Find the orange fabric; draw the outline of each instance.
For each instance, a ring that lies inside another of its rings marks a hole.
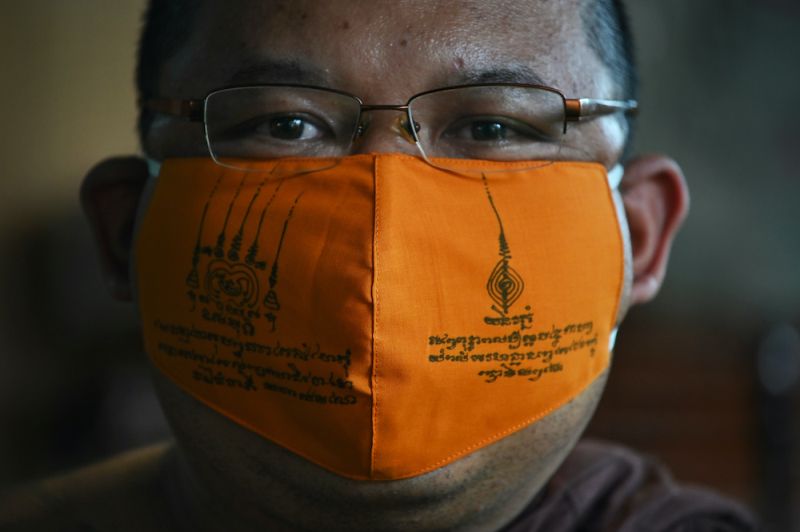
[[[354,156],[323,161],[298,159],[252,163],[250,172],[223,168],[206,159],[166,160],[139,233],[136,253],[139,295],[146,350],[155,365],[189,394],[249,429],[333,472],[355,479],[400,479],[431,471],[526,426],[573,399],[609,364],[609,334],[614,325],[623,276],[623,249],[604,167],[593,163],[560,162],[533,169],[530,163],[449,160],[445,163],[470,175],[437,169],[416,157],[391,154]]]

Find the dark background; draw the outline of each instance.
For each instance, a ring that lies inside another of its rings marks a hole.
[[[759,508],[772,531],[800,530],[800,177],[797,154],[800,149],[800,4],[795,0],[630,0],[630,9],[638,42],[643,83],[637,147],[640,152],[667,152],[684,167],[692,193],[692,213],[676,244],[666,285],[655,302],[634,311],[621,330],[609,389],[589,430],[590,434],[622,442],[659,457],[682,481],[706,484]],[[0,489],[166,436],[165,424],[151,390],[132,308],[110,301],[99,274],[87,227],[80,216],[76,192],[83,173],[105,155],[137,152],[132,71],[142,0],[61,2],[0,0],[0,162]]]

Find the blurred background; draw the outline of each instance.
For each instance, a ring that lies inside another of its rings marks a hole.
[[[800,4],[795,0],[629,0],[642,77],[642,111],[636,145],[639,152],[667,152],[683,165],[692,191],[692,214],[674,249],[668,279],[657,301],[634,311],[620,333],[612,378],[588,434],[621,442],[654,455],[669,466],[680,481],[710,485],[759,509],[771,531],[800,530],[800,177],[797,154],[800,149],[800,67]],[[132,308],[112,302],[100,277],[88,228],[80,214],[76,191],[87,168],[107,155],[137,153],[133,81],[134,52],[144,0],[59,2],[0,0],[0,53],[1,63],[0,178],[0,489],[165,437],[167,428],[151,390]]]

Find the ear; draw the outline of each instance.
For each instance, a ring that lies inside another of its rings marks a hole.
[[[635,304],[646,302],[654,298],[663,283],[672,242],[688,211],[689,199],[687,186],[681,169],[674,160],[661,156],[647,156],[632,160],[626,165],[624,178],[620,187],[630,232],[633,260],[633,283],[630,301]]]
[[[115,157],[103,161],[90,170],[84,179],[80,192],[81,204],[93,231],[98,248],[102,269],[111,293],[116,300],[131,301],[131,293],[129,270],[134,223],[138,204],[148,176],[147,165],[143,159],[136,157]]]

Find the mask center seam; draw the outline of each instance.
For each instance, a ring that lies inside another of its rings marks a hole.
[[[372,373],[371,377],[372,399],[372,420],[370,466],[369,476],[373,477],[375,473],[379,406],[378,393],[378,354],[380,346],[380,337],[376,338],[379,324],[380,314],[379,283],[380,283],[379,272],[380,263],[378,246],[380,234],[381,212],[380,206],[379,181],[379,157],[373,157],[373,183],[374,205],[373,236],[373,262],[372,266],[373,276],[372,294],[373,298],[372,349]]]

